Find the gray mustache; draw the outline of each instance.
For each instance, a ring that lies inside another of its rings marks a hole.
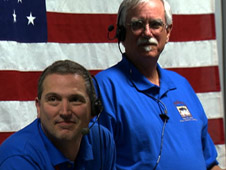
[[[146,38],[139,38],[137,44],[138,45],[149,44],[153,44],[158,45],[158,41],[154,38],[153,37],[149,38],[148,39]]]

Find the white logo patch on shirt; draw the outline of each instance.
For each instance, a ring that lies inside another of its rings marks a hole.
[[[176,106],[178,111],[180,114],[182,118],[191,117],[192,117],[192,116],[187,107],[188,106]]]
[[[197,119],[194,119],[192,115],[188,109],[186,105],[179,105],[181,106],[176,106],[177,109],[180,114],[180,116],[182,117],[182,121],[181,119],[180,122],[195,121],[197,121]]]
[[[193,118],[193,117],[187,106],[182,102],[176,102],[174,103],[182,119],[179,121],[182,122],[193,121],[197,121],[197,119]]]

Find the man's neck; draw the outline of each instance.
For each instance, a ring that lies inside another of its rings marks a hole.
[[[141,68],[138,68],[139,71],[152,83],[158,86],[160,86],[160,84],[159,75],[156,67],[144,68],[145,67]]]
[[[155,62],[142,62],[142,63],[137,61],[137,62],[135,61],[133,62],[132,62],[139,71],[152,83],[158,86],[160,85],[159,74],[157,68],[157,64],[156,60]]]
[[[82,135],[81,137],[76,139],[77,140],[69,141],[63,141],[55,143],[55,145],[65,157],[72,161],[76,161],[75,160],[77,156],[79,151],[82,138]]]
[[[133,55],[132,55],[129,57],[125,52],[124,56],[131,62],[132,62],[137,69],[152,83],[158,86],[160,86],[159,74],[157,68],[157,61],[159,57],[158,56],[154,57],[137,57]]]

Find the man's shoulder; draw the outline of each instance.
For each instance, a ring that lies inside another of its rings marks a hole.
[[[120,61],[114,65],[110,67],[99,72],[96,76],[97,79],[100,80],[112,79],[117,78],[117,76],[123,75],[124,70],[126,66],[124,65],[126,65],[125,61],[122,60]]]
[[[96,137],[95,138],[99,136],[96,134],[99,134],[103,136],[102,138],[112,138],[112,134],[111,133],[107,128],[100,124],[97,123],[92,127],[91,132],[92,137]]]
[[[187,82],[187,79],[183,76],[177,72],[170,69],[171,68],[167,69],[163,69],[163,67],[161,70],[162,74],[167,75],[167,77],[175,81],[183,81]]]
[[[112,144],[113,140],[114,141],[112,133],[105,127],[103,125],[96,123],[91,129],[89,136],[90,141],[92,141],[92,143],[96,143],[97,141],[97,143],[101,142],[103,145],[107,145]]]
[[[40,137],[38,137],[38,132],[37,121],[35,121],[33,122],[24,128],[16,132],[8,138],[1,144],[0,149],[0,160],[5,158],[8,157],[15,155],[27,155],[25,154],[36,152],[36,151],[41,144],[40,141]]]
[[[99,79],[114,78],[114,75],[118,74],[118,68],[115,64],[115,66],[113,66],[99,72],[99,73],[95,76]]]
[[[110,154],[114,155],[115,153],[115,144],[113,136],[111,132],[105,127],[99,124],[95,124],[92,128],[90,132],[87,136],[89,142],[92,146],[94,154],[99,154],[102,148],[106,148],[105,149],[101,151],[104,152],[105,156],[106,156]]]

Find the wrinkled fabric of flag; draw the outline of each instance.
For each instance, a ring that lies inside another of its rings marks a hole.
[[[68,0],[0,0],[0,111],[0,143],[10,135],[27,125],[35,119],[37,115],[34,100],[37,94],[37,82],[42,70],[57,60],[68,59],[73,60],[83,65],[93,74],[105,69],[115,64],[121,60],[121,56],[115,36],[115,28],[110,34],[108,39],[108,28],[110,24],[116,26],[116,21],[118,8],[122,0],[113,0],[109,1],[103,0],[84,0],[80,1]],[[219,58],[217,50],[217,45],[215,23],[215,0],[168,0],[172,8],[173,18],[173,28],[170,39],[160,57],[159,64],[164,68],[175,71],[187,78],[194,89],[202,104],[208,118],[208,130],[213,140],[218,152],[218,160],[222,168],[226,168],[223,101],[219,73]]]

